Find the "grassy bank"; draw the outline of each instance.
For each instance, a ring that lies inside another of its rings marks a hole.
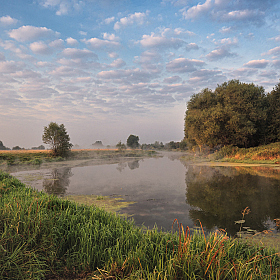
[[[72,150],[66,158],[58,157],[53,156],[50,150],[0,150],[0,165],[4,166],[21,165],[39,165],[43,163],[50,162],[54,162],[68,160],[93,159],[115,159],[123,157],[140,157],[153,156],[157,153],[154,151],[130,150],[119,151],[121,150],[110,150],[106,149],[102,150],[96,149],[82,149],[80,150]]]
[[[251,148],[239,148],[235,146],[226,146],[224,147],[213,155],[211,157],[216,160],[245,163],[267,163],[280,164],[280,142],[275,143]]]
[[[224,233],[215,233],[205,237],[201,231],[190,234],[190,230],[184,230],[175,223],[179,233],[175,234],[162,232],[156,229],[147,231],[136,227],[133,223],[93,206],[83,206],[35,191],[27,187],[16,179],[5,173],[0,173],[0,279],[149,279],[280,279],[280,259],[278,255],[271,251],[228,238]]]

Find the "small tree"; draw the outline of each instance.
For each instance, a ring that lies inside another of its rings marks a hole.
[[[126,145],[120,141],[119,141],[116,146],[120,152],[121,151],[122,151],[126,149]]]
[[[42,138],[43,142],[51,146],[51,149],[55,157],[56,156],[65,156],[70,151],[72,146],[73,146],[70,142],[70,138],[66,131],[66,130],[63,124],[59,125],[57,123],[51,122],[48,126],[44,127],[44,132]]]
[[[139,146],[139,137],[134,135],[130,135],[127,140],[127,146],[133,149],[138,148]]]

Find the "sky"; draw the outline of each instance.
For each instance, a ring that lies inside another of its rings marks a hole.
[[[205,0],[200,1],[190,0],[51,0],[0,0],[0,141],[9,148],[16,146],[27,148],[41,145],[44,127],[53,122],[64,124],[73,144],[86,148],[97,141],[101,141],[105,145],[115,145],[120,141],[125,142],[131,133],[140,137],[140,144],[146,143],[180,141],[184,136],[184,120],[186,104],[191,96],[205,88],[215,89],[217,85],[234,79],[264,87],[266,92],[271,91],[275,85],[279,83],[280,65],[280,0]]]

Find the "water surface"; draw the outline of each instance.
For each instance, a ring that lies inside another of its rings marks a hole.
[[[144,225],[150,228],[156,225],[170,231],[173,221],[176,219],[185,226],[194,227],[201,222],[206,229],[211,230],[218,228],[224,229],[233,236],[239,229],[240,225],[234,223],[242,218],[241,211],[248,206],[251,212],[245,216],[246,226],[259,231],[270,229],[278,231],[274,219],[280,218],[280,208],[279,204],[280,192],[280,179],[279,170],[266,167],[258,168],[253,167],[247,168],[221,167],[198,166],[191,163],[184,163],[179,160],[172,160],[166,156],[161,158],[149,158],[138,160],[121,161],[117,164],[110,164],[74,167],[66,167],[50,169],[40,169],[13,173],[13,175],[35,188],[57,196],[81,195],[122,196],[125,201],[135,201],[136,203],[122,210],[133,217],[137,225]]]

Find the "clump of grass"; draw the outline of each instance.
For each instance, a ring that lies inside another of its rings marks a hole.
[[[0,279],[50,279],[59,278],[70,279],[88,275],[92,279],[261,279],[279,279],[280,259],[278,255],[266,249],[253,246],[242,241],[231,239],[225,233],[217,232],[206,236],[202,230],[191,233],[189,229],[184,230],[180,223],[176,233],[163,232],[156,228],[152,230],[145,230],[135,226],[132,222],[93,206],[81,205],[36,191],[27,187],[19,181],[6,173],[0,173]]]

